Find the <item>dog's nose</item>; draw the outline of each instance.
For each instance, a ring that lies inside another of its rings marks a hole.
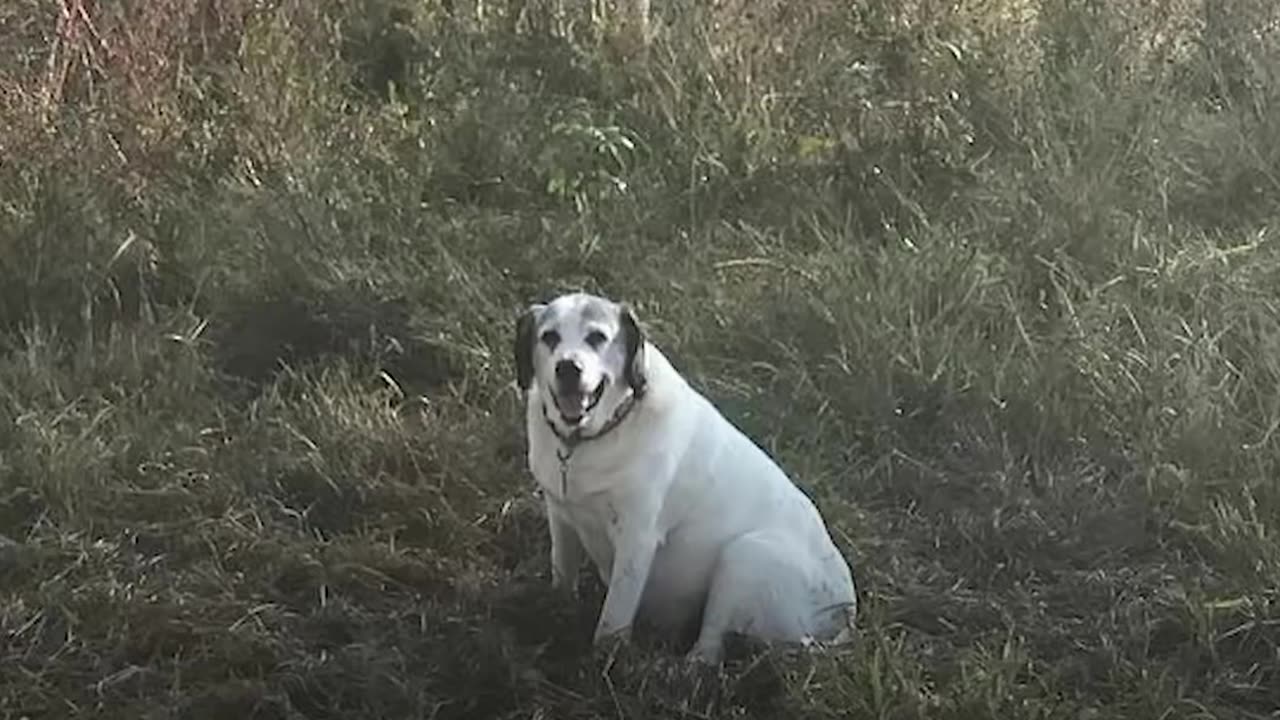
[[[575,385],[580,381],[582,370],[581,366],[576,360],[566,359],[558,362],[555,367],[555,375],[558,382],[563,385]]]

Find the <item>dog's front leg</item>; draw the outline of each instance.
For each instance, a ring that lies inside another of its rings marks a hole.
[[[629,636],[660,540],[656,527],[656,509],[652,512],[637,512],[628,517],[616,517],[609,527],[615,549],[607,593],[595,633],[596,644],[612,640],[627,640]]]
[[[548,497],[546,504],[551,543],[552,588],[574,595],[577,593],[577,579],[583,556],[583,546],[577,531],[566,516],[563,508],[554,500]]]

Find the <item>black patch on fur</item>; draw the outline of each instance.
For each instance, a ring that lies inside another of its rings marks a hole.
[[[534,372],[533,363],[534,332],[537,324],[537,320],[543,306],[533,304],[520,317],[517,322],[513,351],[518,384],[521,390],[528,390],[531,386]]]
[[[624,369],[624,378],[635,394],[639,395],[643,393],[647,384],[643,371],[645,335],[629,305],[620,305],[620,319],[625,346],[626,358]]]

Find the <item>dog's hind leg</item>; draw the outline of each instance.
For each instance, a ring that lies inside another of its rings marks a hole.
[[[745,534],[722,548],[712,579],[698,639],[689,654],[690,659],[716,664],[722,660],[726,633],[737,633],[768,642],[805,643],[815,640],[830,640],[846,625],[843,608],[852,606],[854,596],[852,586],[831,573],[831,569],[815,563],[807,553],[794,551],[793,539],[764,531]]]
[[[782,640],[803,635],[806,608],[804,603],[798,602],[797,591],[806,583],[803,575],[778,547],[786,548],[785,541],[764,532],[753,532],[735,539],[722,549],[712,577],[698,639],[689,654],[690,659],[716,664],[722,660],[725,635],[731,631],[767,640]]]

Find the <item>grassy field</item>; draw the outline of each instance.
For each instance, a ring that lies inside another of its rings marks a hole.
[[[1280,11],[1271,0],[927,0],[655,2],[655,41],[641,57],[615,42],[607,2],[438,3],[427,0],[129,0],[9,0],[0,11],[0,720],[51,718],[996,718],[1001,719],[1280,718]],[[589,648],[599,588],[574,607],[550,595],[545,528],[528,473],[509,348],[517,309],[573,287],[627,299],[678,366],[816,499],[857,573],[862,606],[857,647],[818,659],[744,652],[691,700],[664,647],[644,638],[611,659]]]

